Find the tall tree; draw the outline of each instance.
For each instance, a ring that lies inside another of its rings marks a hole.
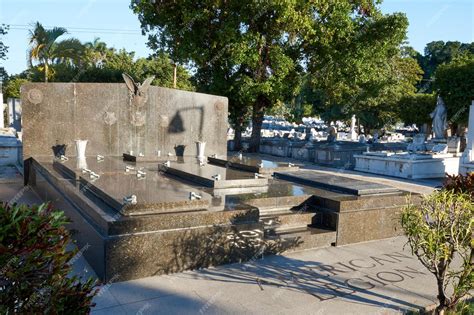
[[[250,151],[257,151],[260,143],[260,134],[264,112],[289,95],[295,94],[298,83],[296,72],[303,70],[300,65],[301,55],[298,49],[302,41],[302,35],[309,31],[311,16],[306,3],[298,1],[256,1],[244,0],[218,1],[210,0],[204,1],[152,2],[144,0],[132,2],[131,6],[140,19],[143,31],[149,33],[149,45],[154,49],[168,52],[173,59],[181,63],[191,62],[197,69],[199,80],[209,83],[210,92],[223,92],[231,99],[230,106],[251,106],[253,128],[250,147]],[[231,109],[230,113],[240,114],[247,111]],[[236,97],[235,92],[245,93]],[[237,118],[234,123],[240,123]]]
[[[7,34],[9,27],[8,25],[4,24],[0,25],[0,60],[4,60],[7,59],[8,46],[6,46],[1,38],[2,37]],[[4,68],[5,67],[0,67],[0,81],[2,81],[7,78],[7,74]],[[3,101],[4,100],[0,100],[2,103]]]
[[[435,74],[434,88],[439,92],[446,104],[448,115],[448,121],[451,125],[452,130],[456,131],[458,125],[467,123],[469,111],[469,106],[474,98],[474,56],[466,56],[468,55],[459,57],[448,63],[439,66],[436,71]]]
[[[321,8],[317,12],[314,27],[315,31],[310,37],[309,43],[305,48],[308,58],[308,69],[311,74],[311,81],[314,87],[314,107],[326,121],[347,118],[356,113],[368,133],[373,128],[378,128],[394,120],[396,116],[393,106],[404,93],[414,93],[414,85],[420,78],[422,71],[414,60],[403,53],[401,46],[406,36],[408,21],[405,15],[398,13],[387,15],[382,14],[375,1],[356,2],[352,1],[340,1],[333,5]]]
[[[83,51],[84,47],[78,40],[73,38],[64,40],[59,42],[57,40],[59,37],[67,33],[67,29],[60,27],[55,27],[51,29],[45,29],[41,23],[37,22],[32,30],[31,29],[29,38],[30,48],[29,55],[30,65],[33,65],[33,61],[38,61],[43,69],[44,75],[44,81],[48,82],[50,66],[52,63],[59,62],[75,64],[79,64]]]
[[[420,87],[420,92],[433,92],[433,87],[434,75],[438,66],[450,62],[458,57],[474,55],[474,43],[463,43],[456,41],[450,41],[446,42],[442,41],[434,41],[427,44],[424,50],[424,56],[418,55],[416,58],[418,61],[424,72],[423,83]]]

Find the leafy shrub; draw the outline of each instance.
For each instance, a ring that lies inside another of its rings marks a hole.
[[[94,289],[95,283],[91,278],[82,284],[76,276],[68,276],[72,269],[69,262],[76,252],[67,250],[66,246],[70,243],[70,236],[64,226],[67,222],[63,212],[53,210],[49,204],[30,207],[23,205],[11,205],[0,203],[0,267],[0,313],[5,314],[15,313],[26,314],[87,314],[92,304],[92,298],[98,292]]]
[[[416,255],[422,264],[436,277],[437,283],[439,305],[436,313],[443,314],[445,310],[453,309],[459,301],[463,299],[474,286],[474,266],[472,262],[474,255],[474,243],[472,239],[474,228],[474,204],[470,196],[465,193],[456,193],[453,189],[436,191],[430,195],[424,197],[420,205],[409,204],[402,210],[402,225],[408,238],[408,243],[412,249],[412,253]],[[452,264],[455,257],[460,257],[461,265],[457,263]],[[448,287],[453,289],[452,295],[448,296],[447,291]]]
[[[447,190],[450,190],[456,193],[466,193],[470,195],[472,200],[474,200],[474,173],[470,173],[466,176],[460,175],[447,175],[443,188]]]

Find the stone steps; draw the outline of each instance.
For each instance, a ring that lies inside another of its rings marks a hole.
[[[318,228],[316,227],[309,226],[305,227],[290,227],[279,229],[275,235],[267,235],[266,239],[269,243],[274,242],[278,247],[281,252],[288,252],[308,249],[326,247],[333,245],[336,241],[336,231]]]
[[[279,230],[287,228],[296,228],[300,227],[303,228],[308,226],[312,224],[312,219],[315,215],[315,213],[302,212],[288,213],[282,212],[261,216],[259,217],[263,223],[265,234],[271,235],[277,233]]]
[[[279,252],[286,252],[314,248],[331,246],[336,240],[336,231],[331,229],[320,227],[312,224],[317,222],[316,218],[319,214],[315,207],[306,207],[302,210],[297,207],[292,208],[284,207],[279,207],[275,208],[270,208],[260,209],[260,220],[263,224],[264,236],[266,240],[277,248]]]

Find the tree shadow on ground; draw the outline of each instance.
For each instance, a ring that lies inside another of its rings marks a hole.
[[[360,275],[328,276],[323,267],[324,263],[312,261],[304,261],[281,255],[274,256],[299,245],[301,240],[296,240],[291,244],[281,240],[273,241],[264,240],[262,235],[256,230],[238,230],[234,228],[215,227],[216,233],[201,238],[192,229],[181,234],[173,244],[173,255],[165,266],[159,266],[160,272],[170,273],[185,270],[200,269],[212,266],[234,263],[234,264],[201,270],[197,272],[180,274],[175,277],[191,277],[198,280],[245,284],[258,286],[262,291],[270,287],[310,295],[321,302],[338,298],[348,302],[375,306],[400,311],[420,308],[420,306],[396,297],[397,294],[410,294],[404,289],[396,286],[380,285],[373,281],[371,285],[356,280]],[[429,299],[432,297],[422,295],[423,298]],[[353,278],[352,283],[346,280]]]

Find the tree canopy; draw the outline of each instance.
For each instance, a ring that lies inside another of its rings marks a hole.
[[[316,2],[296,1],[206,1],[152,2],[143,0],[131,2],[131,6],[141,22],[143,32],[148,34],[150,48],[169,53],[172,58],[183,64],[191,64],[196,70],[198,88],[205,86],[206,91],[229,96],[231,117],[235,126],[241,124],[246,112],[252,116],[253,128],[250,150],[257,151],[263,114],[277,104],[295,102],[300,96],[305,70],[310,72],[314,93],[304,93],[316,97],[312,100],[305,100],[326,113],[335,108],[347,106],[347,114],[359,108],[369,115],[380,117],[379,106],[389,106],[388,102],[394,94],[403,92],[407,84],[417,80],[420,72],[414,63],[400,57],[400,44],[405,38],[407,23],[406,17],[402,14],[382,15],[378,7],[379,1],[320,1]],[[408,74],[400,71],[399,64],[403,69],[410,68]],[[374,118],[366,118],[367,124],[374,123]],[[398,85],[401,77],[402,84]]]
[[[449,122],[455,127],[456,125],[466,123],[468,118],[469,110],[469,106],[474,98],[474,55],[465,55],[460,57],[459,57],[448,63],[440,65],[435,72],[435,77],[434,86],[439,92],[445,102],[447,109]]]
[[[19,89],[21,85],[29,81],[70,82],[123,82],[122,73],[129,73],[136,81],[144,81],[147,77],[156,76],[152,84],[166,87],[173,87],[174,62],[164,53],[157,53],[146,58],[135,58],[135,53],[109,47],[97,37],[91,42],[82,43],[73,37],[62,41],[56,40],[62,35],[67,33],[67,29],[59,28],[45,29],[40,23],[36,23],[30,33],[31,50],[30,55],[30,67],[22,73],[7,78],[4,89],[6,97],[19,97]],[[187,90],[194,90],[190,75],[184,67],[177,66],[177,88]]]
[[[29,41],[30,45],[29,56],[29,61],[32,66],[34,61],[39,62],[41,70],[44,72],[44,81],[47,83],[51,75],[49,67],[53,63],[68,63],[77,65],[80,61],[80,57],[83,52],[83,46],[78,39],[72,38],[58,41],[58,38],[67,33],[67,29],[60,27],[55,27],[51,29],[45,29],[41,23],[36,22],[33,29],[30,32]]]
[[[8,25],[3,24],[1,25],[0,26],[0,60],[4,60],[7,59],[8,46],[6,46],[3,42],[2,37],[8,33],[8,29],[9,29]],[[0,66],[0,81],[3,81],[7,76],[6,70],[4,69],[5,68]]]

